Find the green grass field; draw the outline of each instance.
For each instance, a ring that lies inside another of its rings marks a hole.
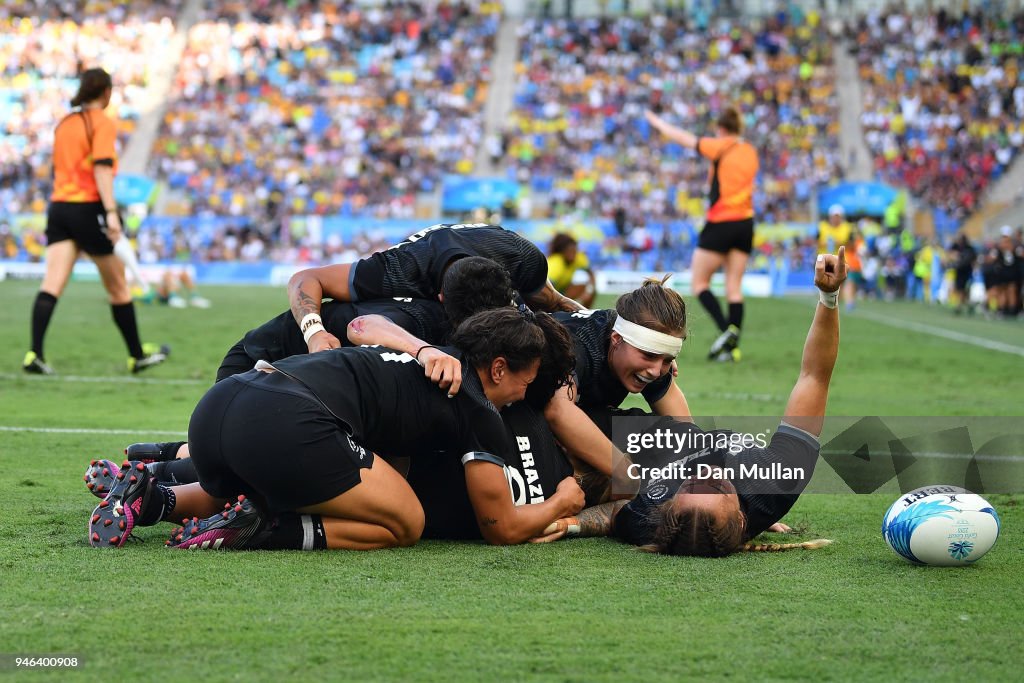
[[[894,495],[805,495],[787,519],[803,538],[832,537],[836,545],[812,552],[742,554],[716,560],[651,556],[603,538],[506,548],[427,541],[411,549],[365,553],[179,553],[163,548],[169,525],[138,530],[143,542],[115,551],[91,549],[84,531],[94,502],[80,478],[89,457],[117,457],[127,442],[180,435],[227,349],[246,331],[287,307],[283,288],[206,288],[211,310],[139,306],[144,338],[174,345],[172,360],[136,379],[125,373],[125,352],[98,284],[73,283],[58,306],[47,344],[47,358],[60,374],[51,378],[25,377],[18,368],[28,343],[28,316],[37,283],[1,283],[0,452],[0,655],[75,654],[85,662],[79,670],[0,671],[13,680],[97,680],[101,675],[127,680],[601,680],[1016,680],[1024,666],[1021,586],[1024,558],[1022,495],[990,496],[1002,518],[1003,534],[992,554],[967,569],[922,568],[906,564],[884,545],[878,525]],[[843,317],[841,350],[829,410],[834,415],[1021,415],[1024,325],[955,318],[947,312],[917,305],[873,304]],[[710,365],[702,358],[714,331],[701,310],[693,309],[691,337],[680,358],[680,381],[696,415],[779,415],[794,379],[813,306],[810,298],[750,302],[741,365]],[[954,332],[976,342],[953,341],[922,329]],[[1009,352],[978,347],[978,340],[1005,345]]]

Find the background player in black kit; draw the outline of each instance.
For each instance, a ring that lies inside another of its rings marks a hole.
[[[547,529],[546,541],[569,535],[612,535],[648,550],[674,555],[723,556],[744,548],[743,544],[779,520],[791,508],[813,471],[827,401],[829,384],[839,348],[838,292],[847,274],[844,246],[839,248],[838,256],[819,255],[815,268],[815,282],[821,294],[804,348],[799,377],[788,399],[784,420],[766,449],[750,449],[737,455],[720,452],[696,455],[714,464],[743,460],[765,464],[780,461],[806,468],[806,478],[788,489],[776,482],[754,488],[749,482],[712,478],[649,482],[640,495],[628,502],[616,501],[589,508],[574,518],[560,520]],[[818,547],[827,541],[814,542],[752,549],[786,549],[790,547]],[[680,431],[700,431],[690,423],[663,424]]]
[[[464,322],[452,337],[452,353],[462,356],[467,366],[462,390],[452,401],[424,378],[410,355],[378,347],[349,348],[291,358],[217,383],[197,405],[189,428],[190,444],[201,483],[168,489],[157,485],[147,469],[121,469],[121,480],[134,479],[116,490],[96,508],[90,523],[90,542],[96,546],[122,546],[134,526],[150,524],[184,509],[179,502],[187,498],[189,510],[208,509],[239,493],[256,497],[268,515],[281,513],[273,533],[266,533],[269,519],[244,496],[233,506],[200,522],[197,518],[174,536],[173,545],[183,548],[334,548],[365,549],[415,544],[423,528],[423,510],[406,481],[380,457],[448,449],[462,452],[467,488],[484,537],[495,543],[519,543],[536,535],[552,521],[581,509],[584,497],[572,477],[561,481],[552,497],[537,505],[514,506],[501,463],[511,459],[511,445],[495,406],[520,401],[536,374],[545,345],[551,337],[542,327],[560,328],[549,318],[532,319],[509,307],[477,314]],[[567,340],[563,353],[572,354]]]
[[[579,310],[582,306],[557,292],[547,279],[547,259],[535,245],[516,233],[498,226],[482,224],[441,224],[425,228],[395,246],[351,264],[339,264],[303,270],[293,276],[288,285],[291,312],[308,342],[310,352],[339,347],[340,341],[324,329],[319,318],[321,300],[325,297],[340,301],[360,301],[390,297],[437,298],[445,270],[456,260],[470,256],[481,256],[497,262],[508,271],[514,289],[520,293],[531,308],[542,311]]]

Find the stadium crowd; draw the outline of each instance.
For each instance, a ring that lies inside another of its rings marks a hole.
[[[866,140],[873,154],[876,168],[883,179],[908,188],[930,205],[961,219],[973,213],[987,187],[1003,173],[1024,143],[1024,82],[1021,78],[1020,62],[1024,54],[1024,13],[1011,18],[978,12],[956,16],[943,11],[916,16],[900,12],[867,14],[853,28],[862,81],[866,85],[862,118]]]
[[[610,217],[617,207],[630,206],[633,221],[649,225],[699,212],[707,175],[692,153],[653,134],[642,115],[649,106],[685,128],[711,133],[713,119],[730,103],[740,103],[744,109],[746,134],[761,154],[763,174],[756,200],[761,220],[768,222],[809,218],[812,188],[840,175],[837,151],[837,118],[830,41],[817,14],[794,19],[784,14],[745,27],[722,21],[703,31],[684,19],[663,17],[568,20],[527,19],[520,28],[520,61],[512,126],[503,144],[520,180],[530,180],[536,189],[551,190],[555,215],[573,209]]]
[[[52,186],[49,156],[55,125],[67,112],[81,69],[93,66],[105,67],[114,77],[114,97],[111,107],[120,123],[119,140],[122,150],[139,116],[138,99],[147,86],[155,53],[146,46],[168,42],[182,0],[130,2],[123,0],[68,0],[61,2],[23,0],[0,5],[0,203],[7,212],[44,212]]]
[[[304,214],[357,214],[405,218],[413,215],[416,193],[436,188],[445,172],[470,172],[475,151],[482,138],[482,107],[486,100],[493,41],[500,19],[493,6],[443,2],[429,6],[411,2],[366,8],[353,2],[329,3],[307,1],[288,3],[209,3],[202,20],[191,29],[166,116],[150,162],[153,174],[188,192],[192,213],[273,218],[284,212]]]

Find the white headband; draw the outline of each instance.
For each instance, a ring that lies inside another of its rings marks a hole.
[[[682,339],[678,337],[647,328],[632,322],[618,315],[612,329],[621,335],[624,341],[640,350],[652,353],[667,355],[674,357],[678,355],[681,349]]]

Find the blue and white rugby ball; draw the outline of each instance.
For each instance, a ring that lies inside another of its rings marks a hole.
[[[973,564],[993,547],[999,535],[1000,521],[994,507],[983,498],[960,487],[937,485],[920,488],[903,495],[892,504],[883,518],[882,533],[887,543],[897,553],[913,563],[936,566],[963,566]]]

